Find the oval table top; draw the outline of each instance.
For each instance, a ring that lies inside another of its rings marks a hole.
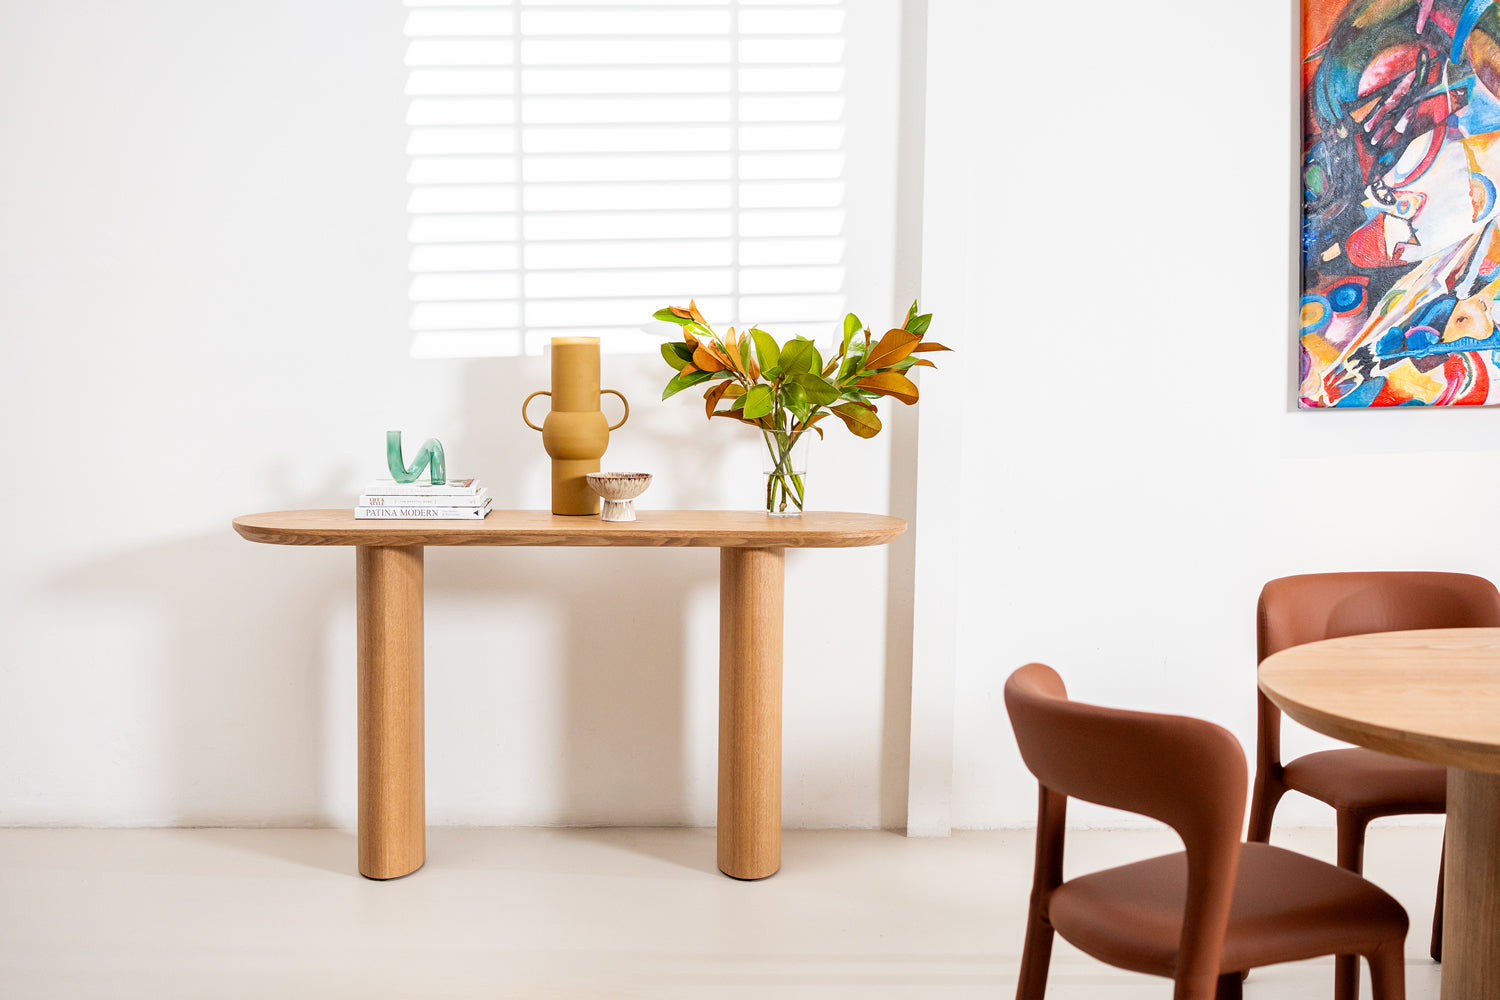
[[[545,511],[493,510],[482,520],[356,520],[352,508],[258,513],[234,518],[233,527],[244,539],[271,544],[338,546],[484,545],[533,546],[676,546],[727,548],[854,547],[887,544],[906,530],[904,519],[878,514],[811,511],[793,517],[778,517],[759,512],[711,510],[685,511],[641,510],[633,522],[604,522],[597,516],[562,516]]]
[[[1466,628],[1379,633],[1324,640],[1282,650],[1263,661],[1258,674],[1260,689],[1290,717],[1314,730],[1368,748],[1473,771],[1500,773],[1500,628]]]

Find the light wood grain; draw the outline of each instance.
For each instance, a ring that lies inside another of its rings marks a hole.
[[[639,511],[635,522],[605,522],[596,517],[559,516],[543,511],[493,511],[484,521],[357,521],[349,509],[269,512],[235,518],[234,529],[247,540],[274,544],[356,546],[359,614],[360,871],[372,878],[396,878],[422,866],[425,849],[422,678],[422,551],[427,545],[713,547],[721,549],[721,632],[719,866],[727,875],[755,880],[775,873],[780,867],[781,711],[784,548],[791,547],[852,547],[885,544],[905,531],[905,521],[890,516],[856,513],[810,512],[791,518],[774,518],[759,512],[709,511]]]
[[[768,877],[780,869],[783,612],[784,550],[724,548],[721,553],[720,594],[720,687],[718,833],[717,862],[722,873],[748,881]]]
[[[419,547],[361,547],[356,550],[358,657],[358,848],[360,872],[373,880],[405,876],[423,865],[425,857],[425,803],[423,663],[423,549]]]
[[[1449,813],[1446,830],[1446,850],[1442,992],[1444,998],[1500,998],[1500,775],[1477,773],[1454,768],[1449,771],[1447,797]],[[1453,933],[1453,928],[1462,928],[1462,933]]]
[[[1266,658],[1259,670],[1260,687],[1287,715],[1320,732],[1373,749],[1469,770],[1500,773],[1500,628],[1391,632],[1326,640],[1289,648]]]
[[[554,515],[546,511],[495,510],[481,521],[356,520],[351,509],[277,511],[234,518],[234,530],[252,542],[295,545],[425,546],[431,545],[717,547],[856,547],[889,543],[906,529],[904,520],[883,515],[816,511],[790,518],[768,516],[761,512],[638,510],[636,522],[604,522],[597,517]]]

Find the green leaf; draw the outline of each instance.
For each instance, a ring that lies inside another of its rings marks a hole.
[[[816,372],[822,368],[822,359],[812,341],[804,338],[798,338],[788,342],[781,350],[780,365],[783,371],[790,373],[799,372]]]
[[[924,335],[930,325],[932,314],[925,314],[916,316],[907,322],[905,329],[912,333],[919,335]]]
[[[847,354],[850,343],[854,336],[863,326],[858,317],[851,312],[846,315],[844,323],[844,330],[840,354]]]
[[[739,342],[738,351],[742,372],[749,373],[751,365],[751,347],[750,338],[742,338]]]
[[[666,362],[679,371],[692,360],[692,350],[687,344],[679,342],[669,342],[661,345],[661,353]]]
[[[758,384],[751,387],[743,397],[744,403],[742,415],[745,419],[757,419],[771,413],[774,407],[774,398],[770,387],[763,384]]]
[[[684,376],[680,374],[672,378],[667,384],[662,396],[664,400],[687,388],[707,380],[712,377],[712,373],[699,370]]]
[[[758,362],[763,373],[779,365],[780,350],[775,341],[769,334],[756,327],[752,327],[749,332],[753,341]]]
[[[819,406],[833,403],[840,398],[840,393],[837,387],[818,375],[810,373],[799,373],[789,377],[789,384],[795,386],[803,392],[809,403]]]
[[[662,321],[674,323],[683,326],[693,323],[691,317],[683,317],[676,314],[669,308],[664,308],[653,314],[653,318]]]
[[[855,403],[846,403],[831,408],[833,412],[842,419],[850,431],[860,438],[871,438],[877,435],[881,429],[881,422],[873,410]]]
[[[841,385],[858,370],[864,359],[864,344],[856,343],[847,355],[841,365],[836,380]]]
[[[809,403],[809,395],[795,379],[808,377],[800,374],[783,384],[782,395],[786,406],[796,412],[800,410],[805,411]]]

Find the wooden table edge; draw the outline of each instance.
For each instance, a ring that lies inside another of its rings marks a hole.
[[[1359,722],[1305,705],[1260,685],[1261,689],[1278,708],[1295,721],[1317,732],[1345,742],[1397,756],[1484,773],[1500,773],[1500,761],[1491,754],[1467,750],[1461,746],[1427,734]]]
[[[906,532],[906,521],[888,515],[840,512],[812,512],[797,518],[774,518],[764,514],[765,524],[755,521],[756,511],[656,511],[657,515],[683,514],[694,518],[729,514],[743,519],[739,525],[699,527],[643,522],[602,522],[596,517],[579,517],[577,527],[561,524],[505,526],[475,522],[376,521],[333,526],[317,523],[267,524],[263,519],[308,515],[310,519],[352,513],[349,508],[294,511],[273,511],[242,515],[233,519],[233,530],[248,541],[267,544],[318,546],[499,546],[774,548],[841,548],[885,545]],[[830,518],[847,520],[847,526],[816,523]]]
[[[1267,657],[1257,668],[1257,687],[1284,713],[1304,726],[1331,737],[1381,752],[1481,773],[1500,774],[1500,755],[1495,746],[1351,718],[1300,701],[1267,684],[1267,667],[1273,672],[1286,662],[1306,656],[1309,647],[1348,644],[1365,636],[1345,636],[1286,648]],[[1500,629],[1417,630],[1374,634],[1389,639],[1400,635],[1463,631],[1500,633]]]

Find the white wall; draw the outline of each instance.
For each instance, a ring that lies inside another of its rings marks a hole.
[[[961,506],[966,549],[951,566],[965,581],[959,613],[953,821],[964,828],[1034,822],[1035,792],[1018,759],[1002,707],[1002,679],[1019,664],[1039,659],[1060,669],[1078,698],[1204,716],[1225,725],[1254,747],[1254,602],[1264,580],[1297,572],[1409,568],[1500,574],[1500,537],[1484,523],[1500,485],[1496,410],[1296,412],[1292,407],[1296,127],[1296,4],[1273,4],[1250,16],[1232,6],[1087,1],[1041,23],[1025,22],[1013,7],[974,0],[931,0],[924,296],[938,315],[962,316],[963,408],[950,429],[963,435]],[[1277,822],[1331,823],[1327,808],[1288,797]],[[1322,742],[1288,725],[1288,751],[1299,752]],[[1119,815],[1079,809],[1077,822],[1117,822]]]
[[[982,0],[930,0],[922,304],[938,314],[934,337],[962,349],[926,380],[921,424],[890,422],[925,454],[919,503],[887,446],[831,434],[814,470],[815,502],[833,509],[915,508],[924,547],[887,580],[882,549],[789,554],[784,812],[790,825],[902,825],[908,797],[931,827],[1026,825],[1035,806],[1000,704],[1003,676],[1030,658],[1054,663],[1082,698],[1206,715],[1253,743],[1253,600],[1264,579],[1288,573],[1360,567],[1456,569],[1496,575],[1497,541],[1481,520],[1497,484],[1493,411],[1298,413],[1291,409],[1295,114],[1294,8],[1243,18],[1227,9],[1089,2],[1044,34]],[[0,412],[15,470],[0,496],[7,537],[0,580],[0,824],[351,823],[354,785],[352,552],[249,545],[228,529],[235,513],[343,504],[379,467],[385,428],[443,437],[457,470],[488,479],[503,505],[545,506],[546,460],[515,409],[548,376],[540,359],[421,363],[407,358],[402,12],[394,0],[203,4],[72,2],[8,6],[0,17],[0,221]],[[434,551],[428,557],[428,804],[432,823],[712,823],[714,807],[716,564],[713,552]],[[605,375],[634,405],[605,462],[657,472],[647,504],[746,507],[759,469],[752,444],[702,424],[689,400],[659,402],[660,362],[611,358]],[[892,283],[894,211],[865,216],[849,300],[863,315],[910,296]],[[854,164],[868,193],[894,185],[894,71],[866,75],[855,127],[887,151]],[[956,657],[931,656],[952,640],[922,611],[955,590]],[[1327,811],[1288,799],[1284,819],[1327,824]],[[885,32],[895,30],[896,0],[880,0]],[[939,696],[953,686],[952,731]],[[1081,823],[1118,819],[1077,809]]]
[[[0,491],[0,518],[9,527],[0,586],[5,643],[0,675],[0,824],[351,824],[355,802],[353,551],[250,545],[229,529],[233,515],[259,510],[349,505],[360,485],[381,472],[386,428],[444,439],[453,472],[478,474],[505,506],[547,506],[547,459],[517,413],[522,398],[548,381],[543,360],[419,361],[408,359],[402,10],[396,1],[290,0],[227,3],[62,1],[8,6],[0,16],[0,221],[0,418],[16,468]],[[430,550],[427,561],[428,821],[489,824],[712,824],[716,754],[717,558],[713,551]],[[784,815],[791,826],[867,826],[902,821],[884,806],[904,783],[905,732],[887,717],[886,599],[883,549],[788,553]],[[631,422],[613,437],[605,465],[656,472],[645,506],[754,507],[760,470],[753,440],[707,423],[690,399],[657,400],[667,370],[658,358],[607,359],[604,380],[631,397]],[[884,510],[891,476],[888,445],[833,433],[813,461],[812,502],[828,509]],[[852,118],[875,154],[851,161],[851,182],[878,206],[893,204],[895,76],[868,61],[854,65]],[[892,299],[894,210],[851,213],[850,304],[874,324]],[[897,3],[883,0],[859,51],[894,49]]]

